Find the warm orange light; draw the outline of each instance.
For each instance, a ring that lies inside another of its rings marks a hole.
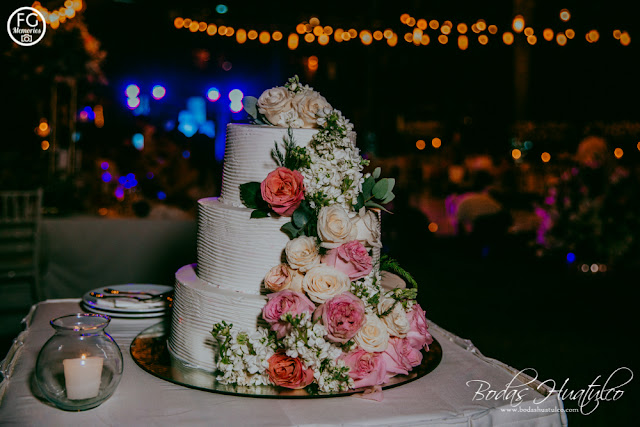
[[[429,23],[429,27],[434,30],[438,29],[439,27],[439,22],[436,20],[431,20]]]
[[[341,28],[337,28],[333,34],[334,36],[334,40],[339,43],[343,41],[342,38],[343,31]]]
[[[190,26],[192,22],[193,21],[189,18],[187,18],[183,20],[183,28],[188,29]],[[53,19],[52,20],[53,22]]]
[[[416,143],[416,148],[419,150],[424,150],[424,149],[426,146],[426,144],[424,140],[418,140]]]
[[[319,37],[318,38],[318,43],[323,46],[327,45],[329,42],[329,36],[325,34],[324,34]]]
[[[478,37],[478,42],[483,45],[486,45],[488,42],[488,36],[484,34],[483,34]]]
[[[600,36],[598,31],[594,29],[594,30],[589,31],[587,34],[589,41],[594,43],[598,41]]]
[[[373,33],[373,38],[378,41],[382,40],[383,36],[383,33],[380,31],[378,30]]]
[[[553,39],[554,33],[550,28],[546,28],[543,32],[543,36],[545,40],[550,41]]]
[[[313,27],[318,26],[320,23],[319,19],[316,17],[312,17],[311,19],[310,17],[309,24]]]
[[[622,149],[621,148],[617,148],[614,150],[614,154],[617,159],[620,159],[623,155],[624,154]]]
[[[416,25],[419,29],[424,30],[427,28],[428,24],[426,20],[421,18],[417,21]]]
[[[533,28],[529,27],[526,27],[524,31],[525,36],[530,36],[534,34],[534,32]]]
[[[235,31],[233,27],[228,27],[227,26],[225,35],[228,37],[232,37],[233,36]]]
[[[311,43],[315,40],[315,36],[311,33],[307,33],[306,35],[305,33],[304,39],[307,43]]]
[[[547,152],[543,152],[541,156],[542,161],[545,163],[549,162],[551,158],[551,155]]]
[[[563,32],[561,32],[556,35],[556,40],[558,44],[558,45],[563,46],[567,44],[567,39]]]
[[[477,27],[479,31],[484,31],[486,28],[486,23],[485,21],[481,19],[482,20],[477,21],[476,26]]]
[[[50,25],[52,29],[56,30],[59,26],[59,21],[55,20],[57,21],[52,21]]]
[[[404,24],[406,24],[407,21],[410,17],[410,15],[406,13],[403,13],[400,17],[400,22]]]
[[[299,43],[299,37],[297,33],[290,33],[288,37],[287,45],[290,50],[294,50],[298,47]]]
[[[523,16],[521,15],[517,15],[514,19],[512,25],[512,27],[514,31],[519,33],[523,31],[525,27],[525,21]]]
[[[464,23],[459,23],[457,26],[457,31],[461,34],[465,34],[468,30],[468,28],[466,24]]]
[[[352,28],[351,30],[350,28],[348,32],[351,38],[356,38],[358,36],[358,32],[354,29]]]
[[[80,11],[82,8],[82,1],[80,0],[74,0],[73,3],[73,7],[76,11]]]
[[[296,32],[299,34],[301,34],[305,33],[305,24],[303,23],[299,23],[296,27]]]
[[[416,23],[416,22],[415,18],[411,17],[406,21],[406,25],[413,27]]]
[[[266,31],[262,31],[259,35],[259,42],[262,44],[267,44],[270,42],[271,38],[271,37],[270,33]]]
[[[249,40],[255,40],[258,36],[258,32],[255,30],[249,30],[247,36]]]
[[[315,26],[312,31],[315,36],[319,36],[324,34],[324,30],[323,27],[319,26]]]
[[[394,34],[392,30],[388,29],[386,29],[383,34],[384,38],[388,39],[392,38]]]
[[[513,43],[514,39],[514,35],[510,32],[505,32],[502,37],[505,44],[510,45]]]
[[[614,39],[619,40],[621,36],[622,32],[619,30],[617,29],[613,31],[613,35]]]
[[[218,34],[221,36],[226,35],[227,27],[223,25],[222,25],[218,27]]]
[[[207,30],[207,34],[211,36],[215,35],[217,32],[217,26],[214,24],[209,24]],[[245,33],[245,40],[246,38],[246,31]]]
[[[630,35],[626,31],[622,33],[620,38],[620,42],[623,46],[627,46],[630,44],[631,40]]]
[[[312,31],[313,27],[308,23],[303,24],[305,25],[305,31],[306,33],[310,33]]]
[[[325,26],[323,30],[326,35],[330,36],[333,32],[333,28],[330,26]]]
[[[537,37],[534,35],[532,35],[527,37],[527,42],[531,45],[535,45],[537,42]]]
[[[41,122],[38,127],[39,131],[42,132],[46,132],[49,128],[48,123],[46,122]]]
[[[571,18],[571,15],[568,9],[562,9],[560,12],[560,18],[561,20],[566,22],[567,21]]]
[[[637,148],[640,152],[640,142],[638,142],[637,144]]]
[[[198,31],[199,27],[199,22],[195,21],[192,21],[189,27],[189,29],[191,32],[195,32]]]
[[[433,233],[437,232],[438,228],[438,227],[437,223],[433,222],[431,222],[428,226],[429,231]]]
[[[514,160],[516,160],[520,159],[522,154],[520,150],[518,149],[513,149],[511,153],[512,156]]]
[[[272,35],[272,39],[275,41],[279,41],[283,38],[283,34],[279,31],[274,31]]]
[[[444,45],[445,44],[448,42],[448,37],[446,35],[442,34],[438,37],[438,41],[442,44]]]
[[[479,33],[480,31],[477,26],[477,23],[473,23],[471,27],[471,31],[475,33]]]
[[[175,28],[179,29],[183,27],[184,21],[184,19],[180,17],[176,17],[178,18],[175,18],[174,23]]]
[[[373,39],[373,37],[370,31],[366,30],[362,30],[360,33],[360,37],[361,41],[364,45],[369,45],[372,43]]]
[[[308,67],[310,71],[316,71],[318,68],[318,64],[319,62],[317,57],[315,56],[310,56],[307,62]]]
[[[206,31],[207,27],[208,26],[206,22],[200,22],[198,28],[199,31],[202,32]]]
[[[47,140],[43,140],[41,144],[41,146],[42,150],[47,151],[50,146],[49,142]]]
[[[432,139],[432,143],[431,141],[433,147],[436,148],[436,149],[441,147],[442,143],[441,139],[437,137],[436,137]]]
[[[421,44],[424,45],[428,45],[430,42],[430,38],[427,34],[423,34],[421,40]]]
[[[492,34],[496,34],[498,31],[498,29],[496,25],[490,25],[488,28],[489,33]]]
[[[238,29],[236,33],[236,39],[239,44],[241,44],[245,43],[247,39],[247,35],[246,30],[242,29]]]
[[[451,27],[446,25],[443,25],[441,28],[441,32],[446,35],[449,35],[451,31]]]
[[[462,50],[466,50],[468,47],[468,39],[466,35],[462,35],[458,36],[458,47]]]
[[[413,32],[413,41],[414,43],[419,44],[421,41],[423,35],[423,31],[418,28],[415,28]]]
[[[575,36],[575,31],[572,29],[567,29],[565,32],[565,37],[566,35],[567,39],[573,39]]]
[[[343,33],[342,31],[341,37],[343,41],[348,41],[352,38],[350,33],[348,31],[344,31]]]
[[[413,33],[405,33],[404,38],[405,41],[409,43],[411,43],[413,40]]]
[[[393,33],[391,37],[387,39],[387,44],[391,47],[397,46],[398,38],[396,33]]]

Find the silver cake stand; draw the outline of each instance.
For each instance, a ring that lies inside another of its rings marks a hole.
[[[360,389],[332,393],[312,393],[306,389],[294,390],[272,386],[242,386],[221,384],[216,379],[214,373],[192,367],[172,356],[167,348],[167,343],[169,328],[167,323],[161,322],[142,331],[133,341],[130,348],[131,355],[136,363],[144,370],[157,377],[170,382],[187,387],[210,392],[239,396],[262,398],[325,398],[346,396],[365,391]],[[423,359],[421,364],[413,369],[408,375],[399,375],[392,378],[386,383],[382,385],[383,390],[401,386],[424,376],[436,369],[442,358],[442,348],[435,338],[428,352],[423,352]]]

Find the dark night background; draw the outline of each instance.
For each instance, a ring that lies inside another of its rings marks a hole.
[[[216,122],[219,136],[225,122],[245,120],[244,113],[230,114],[226,95],[233,87],[254,96],[296,74],[322,94],[355,124],[360,149],[388,174],[398,178],[394,215],[383,217],[384,248],[415,274],[421,286],[420,299],[431,321],[471,341],[486,355],[518,368],[536,367],[542,379],[569,380],[569,389],[585,388],[600,374],[601,382],[622,365],[636,371],[638,358],[632,344],[637,324],[635,285],[638,281],[638,243],[605,273],[583,273],[565,261],[566,252],[541,256],[531,244],[536,231],[516,234],[504,232],[508,224],[498,223],[476,233],[430,233],[428,201],[476,187],[456,187],[446,180],[446,167],[475,155],[489,156],[496,166],[492,173],[496,198],[507,210],[530,211],[544,200],[548,176],[562,173],[544,171],[540,153],[551,152],[550,167],[561,168],[587,135],[604,137],[612,154],[616,146],[625,151],[617,163],[630,171],[628,191],[640,189],[640,102],[638,8],[630,1],[421,1],[226,2],[228,13],[216,14],[214,1],[90,0],[81,14],[88,30],[108,55],[100,67],[109,84],[90,83],[78,75],[78,106],[103,104],[106,125],[98,130],[92,123],[77,123],[82,162],[72,174],[49,168],[50,159],[34,129],[48,113],[51,82],[61,69],[83,68],[82,51],[72,43],[15,49],[7,36],[2,37],[3,133],[0,144],[0,189],[44,186],[46,206],[59,214],[91,213],[116,200],[92,191],[99,177],[94,163],[105,157],[119,164],[122,171],[138,168],[140,154],[131,147],[131,135],[153,125],[158,140],[169,139],[182,150],[191,150],[190,167],[199,171],[203,190],[218,196],[221,166],[215,159],[215,142],[199,134],[190,140],[176,130],[163,130],[167,120],[174,120],[189,96],[203,96],[213,84],[223,93],[219,103],[208,103],[207,112]],[[400,36],[396,47],[390,47],[382,40],[365,47],[359,39],[323,46],[301,40],[297,50],[287,49],[287,35],[315,15],[323,26],[374,30],[390,28]],[[176,16],[244,29],[283,31],[283,40],[262,45],[255,40],[240,45],[234,37],[211,36],[173,27]],[[638,395],[634,381],[619,402],[603,402],[592,415],[567,414],[572,425],[625,425]],[[438,31],[430,30],[431,44],[417,47],[401,38],[410,29],[398,19],[403,12],[417,18],[452,20],[455,28],[446,46],[437,42]],[[124,88],[133,81],[144,89],[160,81],[168,90],[166,98],[152,105],[150,114],[136,117],[125,107]],[[457,48],[455,23],[465,22],[470,26],[479,19],[498,26],[498,33],[483,47],[469,28],[470,47],[464,52]],[[521,12],[539,40],[531,47],[521,35],[508,47],[500,36]],[[542,38],[542,29],[575,29],[576,37],[563,47]],[[521,162],[514,162],[510,152],[527,138],[534,142]],[[617,209],[639,219],[637,192]],[[519,183],[535,171],[540,191],[521,188]],[[168,201],[189,211],[196,202],[169,194]],[[611,35],[616,28],[630,33],[631,45],[624,46]],[[0,6],[4,16],[25,3],[9,1]],[[600,32],[598,43],[587,43],[585,33],[594,28]],[[571,10],[570,22],[562,22],[557,15],[562,7]],[[318,57],[318,70],[308,70],[308,57]],[[441,150],[430,147],[434,136],[442,139]],[[41,2],[50,9],[62,6],[62,1]],[[427,150],[416,150],[417,139],[426,140]],[[34,72],[43,63],[45,72]]]

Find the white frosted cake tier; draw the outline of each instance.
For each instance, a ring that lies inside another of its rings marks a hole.
[[[254,181],[262,182],[270,172],[274,170],[277,165],[270,154],[276,143],[283,153],[283,139],[287,134],[288,128],[283,127],[241,124],[229,124],[227,128],[221,197],[225,203],[237,206],[243,206],[240,196],[239,185]],[[299,146],[307,146],[318,129],[292,129],[295,143]]]
[[[217,351],[217,344],[211,333],[214,324],[223,320],[241,330],[254,331],[259,326],[266,326],[261,317],[261,311],[266,301],[266,297],[259,295],[252,295],[215,288],[198,277],[194,269],[195,265],[187,265],[178,270],[176,274],[175,296],[173,306],[171,331],[168,341],[168,348],[173,356],[195,367],[209,371],[216,371],[215,355]]]
[[[279,229],[292,219],[285,217],[250,218],[252,209],[231,206],[215,198],[199,199],[197,246],[197,271],[199,278],[217,287],[249,294],[260,294],[262,280],[269,270],[282,262],[283,251],[290,238]]]

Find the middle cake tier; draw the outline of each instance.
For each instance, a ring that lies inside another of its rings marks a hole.
[[[197,272],[199,278],[217,287],[249,294],[260,294],[262,290],[262,280],[269,270],[282,262],[283,251],[290,238],[279,229],[292,219],[287,217],[250,218],[252,209],[237,207],[224,203],[217,198],[206,198],[198,201]]]

